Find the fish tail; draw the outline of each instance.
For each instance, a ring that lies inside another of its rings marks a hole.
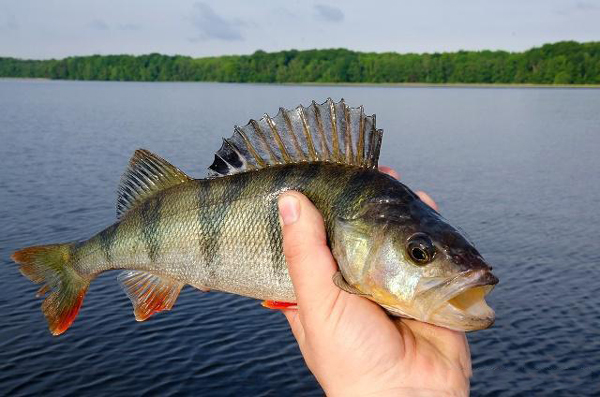
[[[45,299],[42,305],[42,311],[47,319],[50,332],[54,335],[59,335],[68,329],[74,320],[82,304],[83,298],[92,279],[83,277],[74,269],[72,261],[72,243],[29,247],[19,250],[12,255],[12,259],[20,265],[20,272],[36,284],[43,284],[36,296],[40,297],[50,290],[50,295]]]

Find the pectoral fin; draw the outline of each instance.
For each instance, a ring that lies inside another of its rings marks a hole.
[[[366,295],[356,288],[348,284],[340,271],[339,271],[334,274],[333,279],[334,284],[339,288],[349,293],[362,296],[366,296]]]

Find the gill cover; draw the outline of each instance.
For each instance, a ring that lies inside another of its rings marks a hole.
[[[393,207],[400,205],[389,198],[376,198],[363,203],[359,212],[353,216],[347,217],[338,217],[335,221],[335,225],[331,243],[332,250],[347,286],[338,280],[334,280],[335,284],[348,292],[362,295],[382,305],[394,305],[399,299],[410,301],[414,295],[418,279],[417,274],[411,274],[411,268],[401,265],[406,262],[404,250],[397,248],[403,246],[403,233],[398,233],[397,226],[409,218]]]

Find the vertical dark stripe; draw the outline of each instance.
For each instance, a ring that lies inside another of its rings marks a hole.
[[[307,189],[311,183],[315,180],[320,173],[324,166],[324,165],[317,163],[312,163],[304,166],[301,168],[299,175],[300,188]]]
[[[339,214],[350,214],[358,210],[358,206],[360,203],[360,197],[366,197],[369,193],[371,184],[372,184],[376,171],[365,169],[356,169],[347,182],[346,182],[344,187],[337,192],[337,196],[334,199],[332,207],[333,211]]]
[[[277,278],[282,283],[284,282],[283,278],[287,277],[287,268],[282,248],[282,236],[279,224],[279,219],[276,199],[281,191],[290,189],[297,190],[305,194],[314,200],[315,195],[311,194],[311,186],[320,173],[324,166],[318,163],[310,163],[306,164],[296,164],[278,168],[274,168],[269,172],[273,173],[269,191],[274,193],[272,202],[268,203],[270,207],[267,212],[268,236],[269,249],[271,253],[273,277]]]
[[[156,261],[160,253],[160,240],[159,231],[162,203],[162,198],[160,193],[142,202],[140,211],[142,222],[142,232],[148,256],[153,263]]]
[[[208,271],[208,278],[207,283],[211,282],[215,275],[218,260],[217,255],[219,251],[222,231],[224,222],[232,203],[240,197],[246,187],[250,182],[252,177],[256,178],[256,174],[243,173],[229,177],[226,181],[222,179],[206,180],[199,183],[198,200],[198,217],[201,233],[200,239],[201,249]],[[225,188],[221,197],[218,198],[219,204],[214,204],[209,207],[204,203],[211,198],[212,189],[215,189],[215,184],[225,184]]]
[[[272,179],[271,177],[269,192],[278,192],[289,186],[286,182],[292,179],[294,174],[294,168],[287,166],[283,167],[279,167],[273,168],[269,171],[272,173]]]
[[[278,194],[285,190],[298,190],[311,198],[316,190],[314,187],[315,180],[319,175],[322,170],[329,166],[322,163],[305,163],[301,164],[286,165],[281,167],[274,167],[267,172],[271,172],[270,183],[268,193],[274,193]]]
[[[198,206],[199,238],[201,247],[202,257],[204,258],[206,266],[211,266],[212,264],[211,260],[213,256],[213,249],[210,244],[211,244],[210,236],[215,233],[214,229],[214,218],[212,212],[213,209],[220,208],[216,205],[207,206],[207,202],[210,200],[211,188],[212,184],[219,182],[218,179],[212,180],[209,179],[198,182]]]
[[[266,214],[267,218],[266,221],[268,226],[267,237],[270,251],[273,276],[277,278],[284,276],[286,273],[281,270],[286,269],[285,260],[283,255],[282,242],[282,236],[279,224],[279,218],[277,204],[277,198],[282,190],[294,189],[297,183],[296,171],[299,171],[297,166],[287,166],[283,167],[275,168],[270,171],[273,175],[270,184],[269,193],[275,193],[271,202],[267,203],[268,207]]]
[[[113,257],[113,249],[115,241],[117,236],[117,232],[120,222],[118,222],[102,231],[98,234],[101,249],[103,253],[105,259],[107,263],[112,263],[114,258]]]

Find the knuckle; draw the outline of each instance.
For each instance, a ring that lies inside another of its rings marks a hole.
[[[304,244],[300,241],[288,241],[284,240],[284,254],[288,262],[295,263],[300,263],[304,262],[309,258],[310,252]]]

